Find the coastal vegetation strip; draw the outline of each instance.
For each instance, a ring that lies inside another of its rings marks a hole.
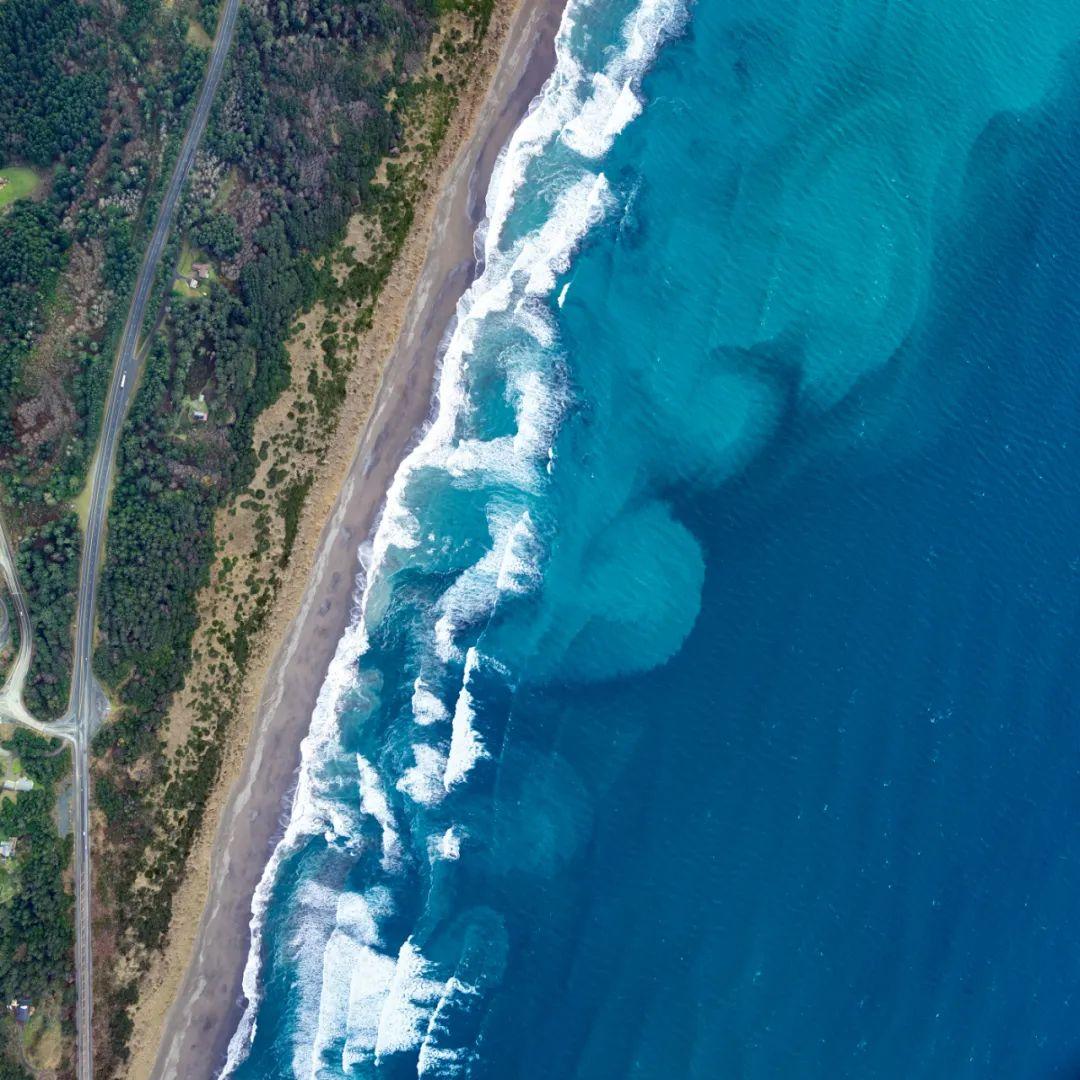
[[[331,442],[381,290],[405,241],[456,100],[468,81],[489,12],[483,4],[354,9],[335,0],[240,12],[234,51],[179,218],[184,243],[175,248],[169,274],[191,270],[199,303],[171,303],[148,348],[146,369],[120,446],[102,584],[96,671],[113,693],[117,714],[95,739],[95,788],[102,852],[97,954],[111,958],[102,987],[110,1031],[98,1066],[107,1074],[123,1067],[139,983],[168,931],[172,899],[216,780],[253,646],[261,637],[290,559],[310,484]],[[196,249],[211,272],[194,278]],[[366,372],[364,392],[372,396],[378,372]]]

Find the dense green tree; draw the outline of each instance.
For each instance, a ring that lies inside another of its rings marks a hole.
[[[21,542],[17,558],[19,574],[24,584],[33,615],[33,658],[24,691],[27,706],[38,716],[52,718],[60,716],[66,707],[69,690],[73,642],[73,625],[81,538],[76,515],[70,511],[61,517],[29,532]]]
[[[14,205],[0,217],[0,445],[9,444],[14,434],[8,409],[22,371],[22,364],[32,345],[45,303],[53,291],[68,243],[67,235],[60,229],[57,213],[52,206],[22,202]]]
[[[5,1001],[24,995],[36,1000],[64,985],[70,972],[73,937],[72,900],[62,887],[63,871],[70,861],[71,842],[59,837],[52,815],[57,780],[70,769],[70,756],[62,743],[19,730],[6,746],[20,757],[26,774],[36,783],[34,789],[0,803],[0,837],[17,839],[14,870],[19,884],[11,901],[0,909],[0,996]]]
[[[239,230],[231,217],[224,213],[210,213],[204,217],[192,231],[192,238],[197,246],[219,259],[230,259],[241,250],[242,240]]]
[[[44,166],[83,145],[96,146],[102,140],[98,118],[105,101],[108,78],[95,62],[94,39],[79,32],[87,12],[74,0],[21,0],[0,5],[0,99],[4,104],[0,112],[0,153],[5,158],[18,158]],[[87,65],[84,70],[72,69],[78,63]]]
[[[0,1080],[34,1080],[33,1074],[27,1071],[22,1064],[6,1058],[0,1058]]]

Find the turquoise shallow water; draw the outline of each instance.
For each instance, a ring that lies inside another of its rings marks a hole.
[[[570,0],[553,77],[507,150],[489,193],[483,274],[461,303],[429,429],[398,475],[365,563],[362,618],[342,643],[308,738],[293,816],[256,899],[247,1011],[229,1057],[237,1077],[1070,1077],[1080,1072],[1080,794],[1077,372],[1080,9],[1066,3],[889,3]]]

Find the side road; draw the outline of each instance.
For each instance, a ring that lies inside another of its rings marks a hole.
[[[18,630],[19,648],[13,665],[0,691],[0,721],[16,722],[45,735],[72,738],[71,726],[64,721],[48,723],[35,720],[23,704],[23,689],[30,664],[32,652],[32,627],[26,602],[17,573],[14,553],[3,525],[0,520],[0,569],[15,613]]]

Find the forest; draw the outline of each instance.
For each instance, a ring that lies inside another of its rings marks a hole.
[[[254,422],[289,381],[286,339],[295,316],[335,288],[333,277],[316,262],[341,239],[348,217],[372,195],[371,182],[379,161],[390,149],[400,125],[384,105],[396,77],[371,60],[391,48],[398,74],[409,52],[423,46],[431,32],[431,5],[421,4],[402,13],[382,3],[272,4],[266,15],[242,8],[227,73],[207,136],[207,147],[224,165],[239,168],[247,193],[258,200],[262,225],[243,238],[236,219],[190,197],[184,211],[193,241],[220,261],[247,251],[229,287],[215,283],[200,304],[174,305],[153,351],[122,445],[109,529],[110,542],[102,589],[101,622],[104,640],[96,661],[98,671],[141,716],[139,733],[115,728],[115,751],[141,753],[185,668],[186,644],[193,630],[195,592],[204,583],[213,551],[212,510],[245,487],[255,469]],[[328,108],[343,121],[340,145],[335,145],[325,122],[305,113],[304,100],[318,71],[327,88]],[[205,390],[215,426],[197,435],[178,422],[183,400]]]
[[[26,587],[28,602],[37,615],[33,623],[33,645],[36,662],[31,669],[24,688],[24,701],[31,712],[39,716],[60,716],[66,708],[70,683],[72,648],[71,624],[74,619],[81,537],[75,513],[70,511],[63,516],[47,523],[26,536],[20,546],[17,559],[18,571]]]
[[[0,801],[0,837],[16,839],[15,868],[18,884],[10,902],[0,906],[0,994],[6,1002],[19,995],[39,1000],[47,994],[69,994],[68,977],[72,971],[73,924],[71,896],[63,889],[62,876],[71,859],[71,838],[60,839],[52,815],[58,781],[70,770],[70,755],[58,740],[45,740],[20,728],[3,746],[20,760],[25,774],[34,781],[34,789]]]
[[[143,724],[152,727],[184,665],[184,642],[191,635],[194,597],[212,553],[211,523],[214,506],[245,488],[255,467],[252,434],[255,420],[289,382],[286,338],[297,314],[338,289],[335,279],[317,261],[341,240],[348,218],[360,208],[388,197],[371,187],[375,169],[400,135],[399,115],[385,105],[402,75],[406,57],[425,46],[431,32],[433,5],[422,2],[400,11],[380,3],[321,2],[272,4],[264,16],[242,8],[226,77],[207,136],[207,147],[224,165],[237,167],[265,222],[244,239],[234,218],[190,198],[185,209],[193,241],[220,260],[247,251],[230,288],[215,284],[200,305],[174,306],[153,355],[121,449],[118,481],[109,523],[110,553],[103,582],[102,620],[105,642],[96,659],[99,673],[112,685],[122,686],[123,700],[143,711]],[[177,418],[183,399],[205,389],[221,436],[217,441],[178,431]],[[302,104],[318,79],[328,112],[340,122],[337,137]],[[392,69],[374,60],[391,50]]]
[[[100,141],[99,115],[106,99],[107,77],[101,64],[100,37],[84,37],[85,12],[75,0],[24,0],[20,3],[0,6],[0,88],[5,106],[0,112],[0,146],[4,157],[47,167],[66,155],[76,167],[84,165],[95,144]]]
[[[61,221],[77,196],[80,175],[101,142],[101,115],[106,101],[106,79],[100,68],[100,38],[88,30],[83,9],[73,0],[28,0],[24,3],[0,5],[0,93],[5,106],[0,111],[0,164],[22,162],[40,167],[64,165],[43,202],[15,204],[0,220],[0,447],[13,449],[15,437],[11,406],[42,315],[51,300],[71,240]],[[79,59],[71,54],[74,43],[79,42]]]

